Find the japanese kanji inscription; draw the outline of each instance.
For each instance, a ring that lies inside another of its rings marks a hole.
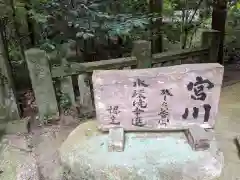
[[[193,124],[198,124],[205,128],[211,128],[214,126],[218,110],[219,99],[221,90],[224,68],[219,64],[213,62],[208,64],[189,64],[165,67],[146,69],[122,70],[100,70],[94,71],[93,76],[94,97],[97,117],[100,129],[105,131],[112,127],[122,127],[126,130],[175,130],[186,129]]]

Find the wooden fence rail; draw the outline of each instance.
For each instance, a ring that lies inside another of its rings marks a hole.
[[[93,70],[106,69],[120,69],[124,67],[135,66],[137,65],[137,59],[135,56],[131,56],[133,57],[120,58],[109,60],[103,60],[94,62],[78,63],[72,63],[68,66],[61,66],[53,67],[51,72],[53,78],[63,77],[68,76],[81,74],[87,72],[93,72]],[[209,49],[207,48],[196,48],[194,49],[188,49],[171,52],[167,52],[155,54],[153,54],[152,59],[152,65],[160,64],[162,63],[171,62],[173,65],[180,64],[180,63],[176,61],[186,59],[189,57],[197,57],[201,55],[205,56],[206,58],[209,53]]]
[[[131,57],[121,58],[109,60],[104,60],[96,62],[80,63],[69,63],[65,60],[61,61],[61,65],[54,67],[50,67],[48,58],[44,51],[37,49],[31,49],[26,52],[26,57],[32,83],[32,85],[36,98],[36,102],[38,106],[40,119],[43,120],[51,116],[59,115],[59,107],[57,103],[53,80],[57,78],[60,82],[60,88],[62,92],[68,96],[73,106],[75,106],[75,101],[76,97],[74,94],[72,79],[72,75],[78,75],[78,82],[80,97],[81,113],[90,113],[94,111],[93,99],[91,92],[91,74],[94,70],[101,69],[115,69],[132,68],[130,69],[139,68],[147,68],[192,63],[212,63],[217,61],[216,59],[218,51],[219,38],[219,33],[212,30],[205,30],[202,35],[202,47],[193,49],[188,49],[171,52],[167,52],[151,55],[151,44],[147,41],[135,41]]]

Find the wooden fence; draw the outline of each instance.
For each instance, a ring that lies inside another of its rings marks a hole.
[[[188,63],[209,63],[217,61],[216,57],[217,57],[219,41],[219,32],[211,30],[205,30],[202,35],[202,47],[194,49],[188,49],[171,52],[168,52],[156,54],[151,54],[151,44],[147,41],[135,41],[131,57],[108,60],[104,60],[95,62],[81,63],[69,63],[62,57],[60,66],[50,67],[49,62],[49,57],[46,52],[38,49],[31,49],[26,52],[26,58],[32,84],[36,99],[36,101],[39,111],[40,120],[43,120],[52,116],[59,116],[59,105],[56,96],[56,88],[53,82],[56,78],[60,83],[61,92],[67,96],[72,106],[75,106],[77,102],[80,106],[80,113],[90,113],[94,112],[94,106],[91,88],[91,74],[93,70],[102,69],[146,68],[175,65]],[[80,99],[76,102],[76,94],[75,96],[72,80],[72,76],[78,76],[78,84],[80,95]]]

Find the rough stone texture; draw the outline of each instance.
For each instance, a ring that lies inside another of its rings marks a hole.
[[[151,42],[149,41],[141,40],[137,40],[139,41],[134,41],[133,49],[132,52],[132,56],[135,56],[137,59],[137,67],[138,69],[143,68],[151,68],[151,63],[152,65],[151,61],[152,57],[151,59]]]
[[[15,142],[13,135],[10,140],[9,142],[9,137],[4,137],[0,144],[0,170],[4,171],[0,175],[0,179],[3,180],[29,180],[27,179],[36,180],[40,180],[39,177],[38,170],[36,162],[36,160],[31,154],[20,147],[17,147],[17,144],[13,143]],[[17,141],[22,142],[24,142],[18,139]]]
[[[117,151],[118,152],[122,152],[124,149],[124,145],[125,141],[124,137],[125,139],[124,130],[123,128],[111,128],[109,131],[109,135],[108,139],[109,137],[108,144],[108,151],[111,152]]]
[[[67,140],[63,143],[60,149],[61,163],[62,161],[64,167],[68,167],[71,171],[71,175],[69,179],[74,178],[78,180],[82,179],[95,180],[125,179],[136,180],[151,179],[166,180],[168,179],[177,180],[181,179],[188,180],[198,177],[203,180],[209,180],[220,175],[223,158],[221,152],[217,149],[215,140],[211,142],[211,148],[207,151],[201,151],[197,152],[192,150],[190,146],[189,146],[183,133],[126,133],[126,140],[124,152],[108,152],[107,148],[108,134],[101,134],[97,129],[97,122],[91,121],[82,124],[75,129],[69,136]]]
[[[10,77],[8,75],[6,62],[2,56],[1,51],[0,54],[0,72],[1,76],[0,101],[0,121],[5,120],[12,120],[19,119],[19,113],[18,108],[16,102],[16,94],[14,94],[13,90],[11,87],[10,81]],[[2,79],[3,77],[7,79],[4,80]]]
[[[18,165],[16,170],[17,176],[16,180],[25,180],[29,179],[34,180],[40,180],[39,172],[38,169],[37,162],[35,158],[29,154],[27,157],[28,158],[22,159],[22,163],[19,166]]]
[[[75,105],[75,100],[73,87],[72,80],[71,76],[67,77],[61,78],[61,83],[60,81],[61,85],[61,89],[62,93],[64,93],[68,95],[70,99],[72,105]]]
[[[31,49],[27,51],[26,52],[26,57],[28,68],[30,74],[31,82],[33,87],[37,105],[39,112],[40,120],[44,120],[44,118],[59,115],[57,103],[54,89],[51,74],[47,57],[45,52],[41,50],[35,49]]]
[[[30,145],[28,140],[28,136],[24,135],[18,135],[13,134],[9,135],[5,135],[6,140],[7,138],[8,144],[9,145],[13,148],[15,148],[21,151],[25,152],[29,152],[32,150],[29,148],[29,144]]]
[[[89,79],[90,81],[88,74],[82,74],[78,76],[78,83],[80,95],[80,103],[79,101],[80,107],[80,113],[82,114],[86,114],[93,113],[94,108],[93,105],[91,94],[90,86],[89,86],[90,84]]]
[[[99,128],[103,130],[107,130],[112,127],[122,127],[126,130],[155,130],[162,130],[185,129],[192,124],[198,124],[205,128],[211,128],[214,126],[218,110],[219,98],[221,89],[223,74],[223,66],[215,63],[209,64],[191,64],[174,66],[148,69],[130,70],[98,70],[93,72],[93,82],[97,119],[99,123]],[[145,126],[139,127],[131,124],[136,117],[133,112],[137,106],[141,106],[144,112],[140,112],[141,121],[140,124]],[[193,95],[200,99],[202,92],[206,92],[206,99],[200,100],[195,100],[190,96]],[[211,109],[210,108],[209,118],[205,118],[205,110],[209,104]],[[209,80],[213,85],[205,82],[201,88],[200,76],[203,80]],[[193,111],[194,107],[199,109],[198,116]],[[143,86],[140,87],[134,87],[135,82]],[[186,112],[186,108],[188,108],[188,116],[182,116]],[[144,98],[137,94],[138,99],[134,97],[137,93],[147,98]],[[144,81],[144,86],[139,82]],[[200,94],[195,95],[194,92],[195,91]],[[140,96],[142,101],[140,104],[140,98]],[[197,86],[196,82],[200,83]]]
[[[5,126],[5,133],[9,134],[24,133],[28,133],[28,129],[27,126],[28,122],[29,122],[27,118],[19,120],[17,120],[8,122]]]

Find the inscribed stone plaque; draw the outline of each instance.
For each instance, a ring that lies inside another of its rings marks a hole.
[[[220,64],[214,63],[206,64],[188,64],[166,67],[146,69],[122,70],[98,70],[93,72],[93,82],[97,119],[99,122],[99,128],[105,131],[112,127],[123,127],[125,131],[132,130],[178,130],[187,129],[190,125],[197,124],[205,128],[213,128],[217,115],[224,69]]]

